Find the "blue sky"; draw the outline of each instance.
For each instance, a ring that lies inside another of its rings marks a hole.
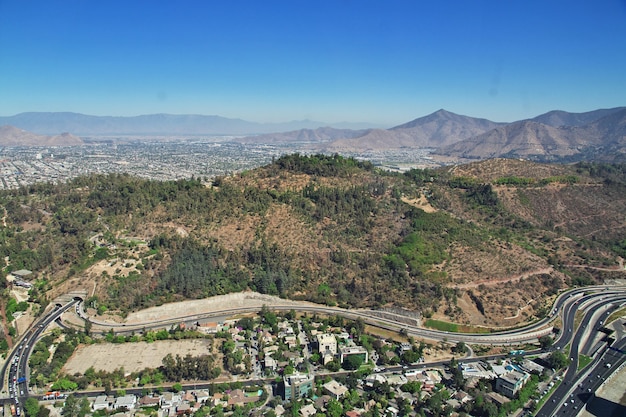
[[[443,108],[457,113],[499,121],[523,119],[555,109],[578,112],[626,105],[626,0],[527,0],[419,1],[380,0],[200,1],[189,0],[175,1],[0,0],[0,115],[6,116],[28,111],[73,111],[87,114],[128,116],[154,113],[211,114],[260,122],[299,120],[370,122],[389,126],[399,124]]]

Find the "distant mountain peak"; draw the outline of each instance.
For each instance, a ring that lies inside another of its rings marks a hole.
[[[55,136],[48,136],[40,135],[9,125],[0,126],[0,146],[67,146],[82,145],[84,142],[78,137],[66,132]]]
[[[572,113],[553,111],[532,119],[522,120],[505,125],[468,139],[437,149],[437,154],[456,157],[483,159],[501,156],[528,158],[540,161],[575,161],[588,158],[609,160],[624,157],[626,137],[626,108],[616,108],[583,113]],[[587,120],[593,120],[585,124],[580,124]]]

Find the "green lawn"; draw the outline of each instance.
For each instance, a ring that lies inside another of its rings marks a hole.
[[[433,319],[427,319],[424,324],[427,328],[428,327],[438,330],[452,332],[458,332],[458,325],[451,323]]]
[[[588,356],[582,354],[578,356],[578,366],[577,370],[579,371],[586,367],[592,360],[592,358]]]

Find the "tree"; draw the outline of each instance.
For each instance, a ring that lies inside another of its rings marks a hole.
[[[71,393],[66,399],[63,407],[60,413],[65,417],[78,417],[79,407],[78,401],[76,397]]]
[[[38,401],[33,397],[28,397],[30,398],[27,398],[24,404],[24,410],[27,416],[28,417],[36,417],[39,411],[40,406]]]
[[[327,369],[332,372],[336,372],[340,370],[341,369],[341,365],[338,360],[334,359],[326,364],[326,369]]]
[[[182,384],[177,382],[178,383],[173,384],[172,389],[172,390],[174,393],[178,393],[178,392],[182,391]]]
[[[49,417],[50,415],[50,409],[49,409],[46,407],[39,407],[38,414],[37,412],[37,417]]]
[[[341,404],[341,403],[334,399],[332,399],[327,403],[326,408],[327,408],[326,412],[326,415],[332,417],[339,417],[343,415],[343,408]]]
[[[462,354],[466,353],[467,349],[467,347],[464,342],[461,341],[457,343],[453,349],[454,352]]]
[[[545,335],[541,337],[540,336],[539,341],[540,345],[543,350],[548,349],[553,343],[553,339],[549,335]]]
[[[260,314],[264,322],[270,326],[273,326],[277,324],[277,317],[276,313],[275,313],[269,309],[267,305],[263,305]]]
[[[569,362],[567,356],[563,352],[559,351],[553,351],[547,359],[547,362],[552,369],[558,370],[563,368],[567,366]]]
[[[362,355],[348,355],[344,360],[343,364],[343,368],[347,370],[355,370],[359,368],[363,363],[364,359]]]

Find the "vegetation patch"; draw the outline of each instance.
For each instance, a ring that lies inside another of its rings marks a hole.
[[[459,326],[456,324],[442,321],[433,319],[428,319],[424,321],[424,325],[427,327],[442,331],[451,332],[455,332],[453,333],[459,332]]]
[[[588,365],[590,364],[593,359],[594,358],[585,355],[579,354],[578,357],[578,365],[577,370],[579,371],[583,369]]]

